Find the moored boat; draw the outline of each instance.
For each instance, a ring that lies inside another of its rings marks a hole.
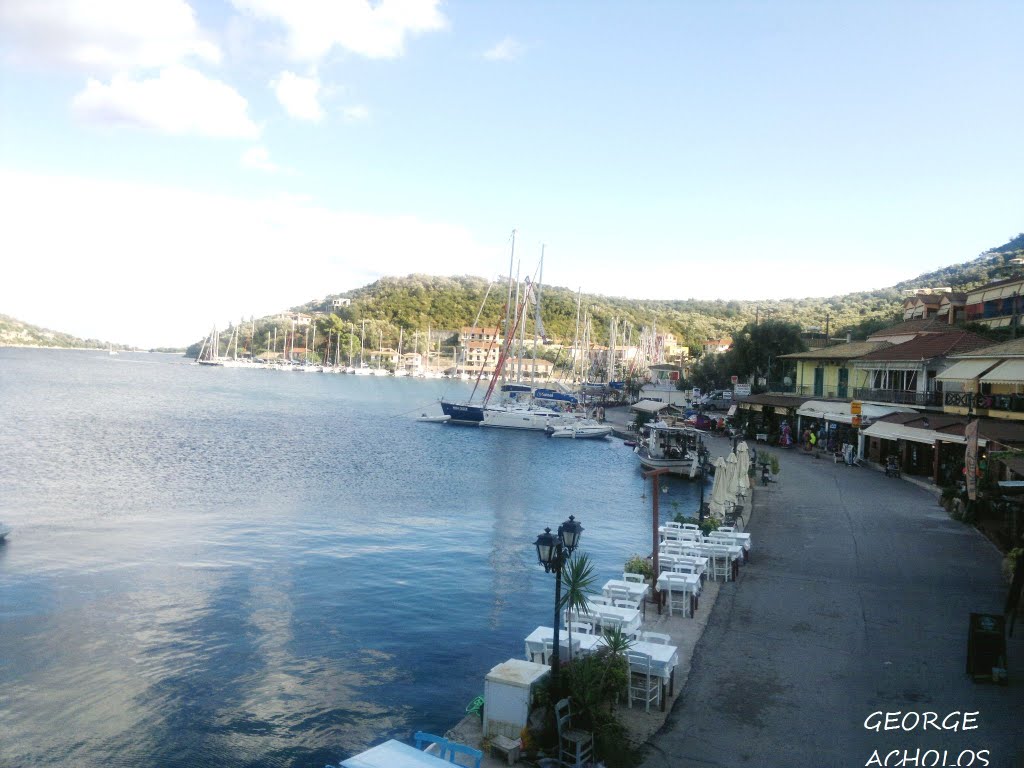
[[[674,474],[688,476],[698,459],[698,454],[701,444],[702,431],[687,427],[676,427],[657,424],[646,426],[647,434],[645,438],[639,440],[634,450],[642,466],[647,469],[667,469]]]
[[[549,437],[558,438],[585,439],[603,439],[612,434],[612,426],[603,424],[591,419],[582,419],[574,423],[566,423],[548,426],[547,430]]]

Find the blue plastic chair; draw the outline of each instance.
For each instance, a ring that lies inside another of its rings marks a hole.
[[[449,762],[453,763],[457,763],[457,758],[460,755],[465,755],[469,757],[473,760],[472,768],[480,768],[483,755],[483,751],[455,742],[448,742],[448,746],[450,751]],[[465,765],[465,763],[458,763],[460,765]]]
[[[416,732],[414,736],[415,743],[415,747],[420,750],[425,750],[432,744],[438,745],[439,749],[437,756],[443,760],[452,744],[448,740],[443,737],[424,732]]]

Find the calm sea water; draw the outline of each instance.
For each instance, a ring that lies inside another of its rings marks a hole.
[[[441,395],[467,395],[464,383],[205,368],[164,355],[0,349],[0,520],[15,528],[0,555],[0,766],[296,766],[322,768],[386,738],[409,739],[418,728],[441,733],[460,719],[492,665],[523,654],[523,639],[537,624],[551,624],[553,580],[536,562],[533,540],[574,513],[585,527],[582,549],[592,556],[602,580],[619,574],[628,555],[649,550],[651,506],[634,458],[620,441],[557,441],[538,434],[416,423]],[[675,480],[663,495],[663,515],[696,509],[697,486]]]

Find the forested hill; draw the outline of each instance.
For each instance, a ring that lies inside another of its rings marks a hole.
[[[989,250],[972,260],[924,274],[888,288],[821,298],[749,301],[725,300],[635,300],[586,294],[581,297],[582,311],[589,314],[597,341],[605,340],[612,318],[628,321],[635,329],[650,325],[675,333],[680,342],[698,348],[706,340],[729,336],[758,316],[798,323],[804,330],[827,327],[833,338],[850,332],[856,337],[868,329],[895,321],[901,316],[904,291],[940,286],[964,291],[989,281],[1006,278],[1021,269],[1010,260],[1024,258],[1024,232],[1004,245]],[[330,311],[332,298],[350,298],[351,304],[335,311],[342,324],[370,321],[375,335],[382,333],[385,341],[397,339],[399,327],[408,333],[428,328],[454,330],[474,322],[489,284],[477,276],[444,277],[416,274],[400,278],[388,277],[344,294],[335,294],[295,309],[306,311]],[[555,341],[570,342],[576,333],[577,293],[565,287],[542,287],[542,320],[547,336]],[[494,284],[480,317],[480,325],[495,325],[503,313],[506,287]]]
[[[107,343],[96,339],[82,339],[63,332],[54,331],[20,321],[12,317],[0,314],[0,346],[20,346],[92,349],[107,348]],[[115,345],[115,349],[121,348]]]

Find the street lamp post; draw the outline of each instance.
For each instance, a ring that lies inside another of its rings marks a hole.
[[[545,528],[545,532],[538,536],[535,545],[540,563],[548,573],[555,571],[555,594],[553,646],[550,662],[552,667],[551,680],[553,695],[558,696],[558,686],[560,635],[561,581],[562,569],[569,557],[578,545],[583,528],[571,514],[569,519],[560,525],[556,534],[552,533],[550,528]]]

